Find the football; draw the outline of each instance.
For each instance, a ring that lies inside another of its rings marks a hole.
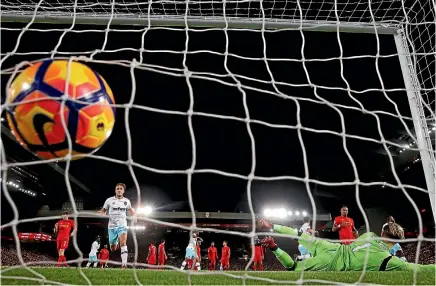
[[[110,105],[115,104],[114,96],[109,86],[102,76],[84,64],[73,61],[69,64],[68,60],[47,60],[35,63],[20,73],[8,88],[7,101],[9,105],[7,109],[7,119],[13,134],[22,146],[33,152],[41,159],[61,158],[69,154],[68,133],[71,139],[71,154],[74,159],[82,158],[87,154],[93,153],[100,148],[109,137],[113,129],[115,121],[115,107]]]

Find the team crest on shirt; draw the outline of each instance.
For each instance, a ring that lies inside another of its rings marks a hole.
[[[128,202],[124,201],[124,205],[127,205],[127,203]]]

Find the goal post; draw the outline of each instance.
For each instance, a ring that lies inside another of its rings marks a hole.
[[[433,148],[431,141],[431,128],[429,128],[426,113],[424,109],[424,102],[420,92],[421,88],[416,72],[416,68],[412,60],[412,57],[409,51],[406,37],[404,29],[399,29],[394,37],[400,63],[412,116],[417,143],[420,150],[420,154],[429,195],[429,199],[431,204],[434,220],[436,223],[436,170],[435,151]],[[433,120],[436,119],[433,112]],[[436,90],[433,91],[435,94]]]
[[[427,81],[425,90],[429,95],[431,101],[427,103],[420,92],[423,88],[418,77],[420,66],[415,57],[434,57],[428,61],[433,64],[436,59],[434,37],[435,30],[434,17],[436,12],[430,0],[412,3],[405,1],[386,1],[386,0],[350,3],[336,0],[328,3],[320,0],[307,2],[303,0],[293,2],[283,1],[223,1],[219,2],[191,0],[181,1],[173,0],[140,2],[134,1],[90,1],[83,3],[77,0],[61,0],[56,3],[48,4],[41,0],[31,0],[22,2],[3,1],[0,14],[2,22],[22,22],[30,25],[34,23],[88,25],[127,25],[149,27],[166,27],[175,26],[189,28],[220,28],[265,30],[284,29],[325,32],[390,34],[394,37],[412,116],[417,144],[420,153],[434,218],[436,222],[436,194],[435,190],[436,180],[435,154],[431,140],[431,129],[428,125],[428,121],[435,121],[434,102],[436,87],[434,79],[420,79]],[[421,47],[411,52],[410,45],[424,45],[430,40],[430,50]],[[425,66],[429,76],[435,78],[435,73],[429,66]]]

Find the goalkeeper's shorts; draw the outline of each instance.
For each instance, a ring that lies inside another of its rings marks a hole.
[[[191,248],[187,247],[189,248],[186,248],[186,253],[185,258],[191,259],[195,259],[197,258],[197,254],[195,250],[196,249]]]

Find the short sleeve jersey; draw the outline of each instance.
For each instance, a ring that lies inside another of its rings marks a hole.
[[[310,234],[306,231],[310,228],[310,224],[309,223],[305,223],[301,226],[299,231],[303,233]]]
[[[109,216],[109,220],[108,227],[110,229],[121,227],[127,227],[127,211],[132,208],[131,203],[129,199],[123,197],[123,198],[119,199],[114,196],[107,199],[104,204],[103,208],[106,209]]]
[[[228,259],[230,256],[230,248],[227,246],[223,246],[222,249],[222,259]]]
[[[196,249],[197,242],[197,238],[193,237],[191,237],[188,244],[187,248],[194,249]]]
[[[89,252],[89,256],[96,256],[99,248],[100,248],[100,244],[96,241],[95,240],[92,244],[90,254]]]
[[[58,221],[57,225],[58,229],[58,238],[67,238],[70,236],[71,230],[71,229],[75,227],[75,225],[74,220],[66,219],[68,220],[62,220]]]
[[[163,243],[159,244],[158,253],[159,257],[164,257],[165,249],[165,245],[166,244]]]
[[[150,245],[149,248],[149,257],[155,257],[156,255],[156,246],[154,245]]]
[[[335,218],[334,222],[336,225],[340,225],[342,222],[346,222],[350,223],[346,226],[342,227],[340,227],[339,232],[339,238],[342,240],[347,240],[354,239],[353,231],[354,227],[354,222],[352,218],[339,216]],[[342,242],[345,244],[349,244],[352,242],[348,241],[346,242]]]

